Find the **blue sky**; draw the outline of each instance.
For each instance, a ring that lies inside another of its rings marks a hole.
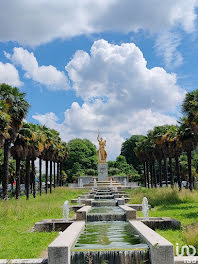
[[[107,140],[108,159],[114,159],[119,153],[122,142],[132,134],[144,134],[156,125],[175,124],[181,113],[180,105],[187,91],[191,91],[198,88],[198,75],[197,0],[168,0],[164,2],[153,0],[122,0],[97,0],[77,1],[67,0],[49,1],[17,0],[14,4],[7,1],[0,2],[0,83],[4,82],[17,86],[26,93],[31,106],[26,121],[41,123],[58,130],[63,140],[68,141],[74,137],[87,138],[96,143],[97,132],[99,127],[102,134]]]

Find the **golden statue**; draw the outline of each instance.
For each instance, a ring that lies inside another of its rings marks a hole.
[[[99,143],[99,150],[97,151],[98,157],[98,163],[106,163],[107,155],[107,153],[105,149],[106,144],[106,140],[103,140],[102,136],[100,139],[99,133],[98,131],[98,135],[97,139]]]

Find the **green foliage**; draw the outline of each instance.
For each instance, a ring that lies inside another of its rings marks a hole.
[[[97,171],[93,169],[87,169],[86,171],[85,169],[85,174],[91,176],[96,176],[97,175]]]
[[[141,166],[142,165],[140,161],[137,157],[135,153],[135,151],[136,143],[144,137],[140,135],[132,135],[129,139],[125,139],[127,140],[122,144],[121,153],[121,155],[125,157],[128,164],[132,165],[136,170],[139,170]]]
[[[194,245],[198,250],[198,224],[197,226],[198,218],[198,192],[196,191],[190,192],[189,190],[183,189],[180,193],[176,187],[173,191],[171,188],[166,188],[150,189],[140,188],[142,189],[126,191],[130,194],[131,200],[129,203],[141,203],[144,196],[148,198],[149,203],[153,208],[149,213],[149,217],[170,217],[179,220],[183,227],[179,230],[156,230],[163,236],[176,246],[178,242],[180,246],[185,245]],[[138,216],[142,216],[142,212],[138,212]]]
[[[108,161],[108,168],[110,169],[111,168],[115,168],[115,166],[116,162],[114,161]]]
[[[43,219],[58,219],[62,218],[62,207],[65,200],[71,201],[71,199],[75,198],[86,190],[71,189],[63,187],[61,188],[56,188],[51,195],[46,195],[44,194],[40,197],[39,195],[35,200],[32,196],[29,201],[26,201],[24,196],[18,201],[11,199],[6,202],[1,200],[0,202],[0,259],[37,258],[45,251],[50,243],[58,236],[58,232],[50,232],[52,233],[44,232],[31,232],[32,229],[35,223]],[[73,216],[72,212],[70,216]]]
[[[120,169],[111,167],[111,168],[108,169],[108,172],[109,176],[121,175],[121,170]]]
[[[133,166],[128,164],[125,157],[121,155],[119,155],[116,159],[116,161],[109,161],[108,164],[108,171],[110,176],[118,175],[122,176],[126,175],[129,176],[129,180],[134,181],[134,180],[137,181],[140,179],[140,175],[138,173],[134,168]]]
[[[63,163],[64,168],[67,172],[68,176],[68,180],[71,182],[75,177],[82,175],[84,175],[87,169],[91,169],[96,170],[97,168],[97,163],[96,146],[88,140],[86,139],[74,139],[68,142],[68,149],[69,155],[67,160]]]

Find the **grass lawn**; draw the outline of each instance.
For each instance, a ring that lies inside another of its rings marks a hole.
[[[153,207],[148,216],[155,217],[171,217],[181,221],[182,226],[181,230],[157,230],[160,234],[166,238],[175,245],[179,242],[179,245],[194,245],[198,249],[198,192],[196,191],[191,192],[185,189],[180,192],[176,189],[172,190],[171,188],[153,189],[148,189],[142,188],[138,190],[133,190],[127,191],[130,195],[131,201],[128,203],[142,203],[142,199],[145,195],[148,199],[149,203]],[[138,212],[138,216],[142,216],[142,212]]]
[[[29,201],[26,201],[24,196],[18,201],[11,199],[8,202],[4,201],[0,201],[0,259],[29,258],[36,258],[40,256],[42,252],[46,250],[48,246],[55,238],[59,234],[56,232],[48,233],[30,232],[35,223],[43,219],[58,218],[62,218],[62,207],[65,200],[71,200],[86,191],[86,190],[69,189],[65,187],[55,189],[52,194],[47,195],[43,193],[41,197],[39,195],[35,200],[31,197]]]

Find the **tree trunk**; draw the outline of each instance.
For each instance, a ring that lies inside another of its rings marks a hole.
[[[26,158],[26,199],[29,200],[30,186],[30,159],[28,158]]]
[[[167,160],[165,156],[164,161],[164,176],[166,183],[166,187],[168,187],[168,180],[167,167]]]
[[[176,169],[177,180],[178,184],[179,190],[180,192],[182,187],[181,184],[181,179],[180,170],[179,157],[177,156],[175,157]]]
[[[8,187],[9,171],[9,160],[10,148],[10,144],[11,144],[9,140],[6,139],[4,143],[4,156],[3,173],[2,185],[3,189],[3,199],[6,200],[8,199]]]
[[[35,163],[33,159],[32,162],[32,184],[33,194],[33,198],[36,198],[36,190],[35,175]]]
[[[150,163],[149,168],[150,172],[151,184],[151,188],[153,188],[153,172],[152,163]]]
[[[189,179],[189,188],[192,192],[193,187],[192,180],[192,155],[191,151],[188,151],[187,154],[188,161],[188,165]]]
[[[33,194],[33,172],[31,168],[30,171],[30,193]],[[30,165],[31,167],[32,162],[32,160]]]
[[[162,162],[163,161],[159,160],[159,182],[161,188],[162,186]]]
[[[18,200],[20,197],[20,160],[18,157],[16,160],[16,199]]]
[[[59,186],[63,186],[63,181],[62,168],[62,162],[60,162],[60,181]]]
[[[56,186],[56,169],[55,165],[56,163],[54,161],[54,189]]]
[[[149,174],[149,166],[148,162],[146,162],[146,166],[147,176],[147,180],[148,188],[150,188]]]
[[[147,163],[143,162],[144,172],[144,185],[145,189],[147,185],[146,182],[147,184],[146,173],[146,164]]]
[[[155,160],[153,163],[153,175],[154,183],[154,187],[157,188],[157,181],[156,177],[155,164]]]
[[[60,177],[60,164],[61,163],[57,162],[57,184],[59,187]]]
[[[42,160],[43,159],[39,158],[39,189],[40,197],[42,194]]]
[[[45,191],[47,195],[48,192],[48,160],[46,160],[46,169],[45,182]]]
[[[173,158],[169,157],[169,163],[170,177],[171,183],[171,187],[174,188],[174,180],[173,176],[172,163],[172,159]]]
[[[52,161],[50,161],[50,193],[52,193]]]

